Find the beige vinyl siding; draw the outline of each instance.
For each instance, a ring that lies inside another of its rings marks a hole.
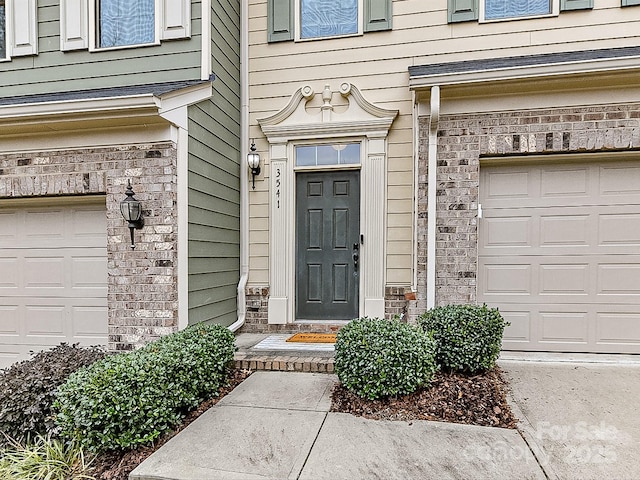
[[[188,287],[189,324],[210,320],[228,326],[237,319],[237,284],[239,280],[240,217],[240,148],[239,47],[238,41],[239,15],[237,2],[222,0],[212,9],[212,30],[219,33],[212,36],[212,64],[216,78],[213,83],[214,95],[213,100],[203,102],[189,108],[188,243],[189,269]]]
[[[201,51],[200,1],[192,3],[192,35],[190,39],[164,41],[158,46],[136,47],[105,51],[90,52],[86,50],[60,52],[60,36],[59,0],[38,0],[38,55],[30,57],[15,57],[11,61],[0,63],[0,97],[5,97],[128,85],[137,85],[171,81],[194,80],[200,79]]]
[[[400,114],[393,124],[388,140],[387,234],[386,285],[410,285],[412,281],[413,189],[413,152],[411,95],[408,86],[408,67],[414,65],[486,58],[629,46],[637,45],[640,40],[640,8],[620,8],[620,0],[598,0],[593,10],[563,12],[557,17],[487,23],[470,22],[447,24],[447,1],[393,0],[393,30],[366,34],[356,37],[299,42],[282,42],[267,44],[267,8],[265,0],[251,0],[250,5],[249,31],[250,53],[250,135],[255,138],[266,167],[252,194],[251,217],[251,284],[260,285],[268,284],[268,196],[262,194],[267,191],[269,174],[266,144],[256,120],[271,115],[284,107],[295,90],[305,84],[310,84],[319,93],[327,82],[335,91],[343,80],[350,82],[358,87],[369,101],[382,108],[399,109]]]

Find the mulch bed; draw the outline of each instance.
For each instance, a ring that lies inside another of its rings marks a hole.
[[[91,475],[99,480],[127,480],[130,472],[149,456],[179,432],[185,428],[207,410],[218,402],[244,380],[249,376],[251,372],[244,370],[234,369],[230,376],[229,384],[219,390],[218,396],[207,400],[203,402],[195,409],[189,412],[181,424],[173,431],[165,435],[152,445],[140,447],[131,451],[110,453],[99,456],[92,464],[93,468]]]
[[[339,385],[333,390],[331,411],[347,413],[371,419],[382,420],[427,420],[506,428],[516,428],[517,419],[513,415],[506,399],[507,384],[499,368],[495,368],[482,374],[470,375],[455,373],[437,373],[430,386],[419,390],[411,394],[371,401],[362,399]]]
[[[428,420],[507,428],[515,428],[517,420],[513,415],[506,400],[506,393],[508,386],[501,373],[498,367],[477,376],[452,373],[437,373],[431,385],[412,394],[372,401],[362,399],[338,384],[333,390],[331,411],[347,413],[372,419],[409,421],[416,420]],[[164,436],[154,444],[123,453],[111,453],[100,456],[93,463],[94,468],[91,474],[98,480],[127,480],[129,473],[156,450],[216,403],[252,373],[245,370],[233,370],[229,385],[221,389],[218,396],[204,402],[196,409],[189,413],[182,424],[174,431]]]

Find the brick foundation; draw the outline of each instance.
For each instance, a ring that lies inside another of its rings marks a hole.
[[[537,154],[605,152],[640,149],[640,104],[617,105],[509,112],[442,116],[439,123],[438,136],[436,230],[436,305],[454,303],[472,303],[476,301],[477,248],[477,219],[480,157],[485,156],[517,156]],[[415,312],[426,310],[427,226],[428,136],[429,118],[424,117],[420,119],[419,168],[418,235],[418,299]]]
[[[174,143],[139,145],[0,155],[0,198],[15,198],[99,194],[106,195],[108,278],[107,290],[109,346],[110,350],[129,350],[177,329],[177,257],[176,166],[177,152]],[[129,231],[120,213],[119,204],[124,197],[127,179],[131,179],[136,198],[142,202],[145,227],[135,231],[136,250],[130,250]]]

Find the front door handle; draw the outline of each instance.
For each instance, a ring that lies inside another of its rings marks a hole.
[[[359,254],[359,245],[358,243],[354,243],[353,246],[353,254],[354,268],[356,272],[358,270]]]

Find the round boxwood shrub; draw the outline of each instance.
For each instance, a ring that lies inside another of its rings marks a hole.
[[[493,368],[499,355],[504,329],[509,323],[505,321],[496,308],[489,308],[485,305],[449,305],[431,309],[419,317],[418,324],[424,331],[432,334],[437,345],[436,360],[441,367],[446,370],[473,373]]]
[[[82,446],[94,451],[129,449],[152,441],[178,424],[186,412],[196,406],[203,400],[217,394],[219,388],[227,382],[229,370],[233,362],[235,336],[227,328],[217,325],[198,324],[182,331],[162,338],[137,351],[111,356],[71,375],[65,384],[58,389],[56,407],[59,412],[56,419],[63,437],[79,441]]]
[[[381,397],[411,393],[430,382],[437,368],[434,358],[435,352],[435,344],[428,334],[423,333],[417,327],[394,320],[388,320],[364,317],[350,322],[338,332],[335,347],[335,370],[343,386],[361,397],[373,400]]]
[[[67,380],[70,374],[79,369],[105,357],[105,351],[99,347],[81,348],[76,344],[72,345],[63,343],[51,349],[39,352],[30,359],[15,364],[4,370],[0,370],[0,447],[5,447],[10,444],[7,436],[17,443],[26,443],[38,434],[45,436],[54,430],[52,406],[55,400],[56,389]]]

